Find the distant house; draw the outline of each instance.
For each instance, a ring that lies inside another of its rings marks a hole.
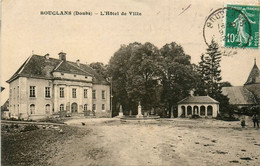
[[[219,102],[208,96],[189,96],[178,102],[178,117],[187,117],[193,115],[198,115],[202,117],[216,117],[219,112]]]
[[[34,118],[47,116],[64,112],[73,115],[83,115],[83,112],[90,112],[94,114],[98,117],[111,117],[110,104],[110,84],[103,78],[96,73],[91,67],[86,64],[82,64],[78,59],[76,62],[66,61],[66,53],[61,52],[59,55],[59,59],[50,58],[48,53],[45,56],[35,55],[30,56],[7,82],[9,84],[9,109],[12,117],[21,117],[23,118],[34,117]]]
[[[222,89],[222,94],[227,95],[229,99],[230,104],[238,106],[240,108],[253,106],[260,105],[260,71],[256,64],[256,59],[255,59],[253,68],[252,69],[244,86],[224,87]]]
[[[1,107],[1,117],[4,118],[9,118],[9,98]]]

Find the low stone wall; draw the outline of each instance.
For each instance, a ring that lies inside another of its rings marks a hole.
[[[77,116],[82,117],[88,117],[105,118],[111,118],[112,116],[112,114],[110,110],[102,111],[92,111],[88,110],[81,113],[67,113],[66,111],[62,111],[56,112],[52,114],[46,115],[48,114],[33,114],[29,115],[26,113],[21,113],[16,115],[16,114],[9,117],[4,118],[6,119],[13,118],[18,119],[31,120],[35,120],[44,119],[49,117],[54,118]]]
[[[112,114],[110,110],[105,110],[107,111],[96,111],[95,113],[95,117],[100,118],[111,118],[112,116]]]
[[[40,115],[36,114],[34,115],[32,115],[28,116],[28,120],[38,120],[47,118],[47,116],[43,114],[38,114]]]

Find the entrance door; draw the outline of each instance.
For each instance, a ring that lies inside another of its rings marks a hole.
[[[77,103],[72,103],[71,108],[71,113],[77,113],[78,111],[78,107]]]

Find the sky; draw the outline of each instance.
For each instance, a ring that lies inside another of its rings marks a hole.
[[[213,11],[224,6],[229,1],[221,0],[211,0],[206,3],[202,0],[164,0],[160,1],[156,0],[109,0],[39,0],[35,1],[29,0],[2,0],[1,27],[1,86],[7,88],[1,94],[1,105],[8,97],[8,85],[6,82],[17,70],[29,56],[33,54],[44,55],[48,53],[54,58],[58,58],[58,53],[62,51],[67,53],[67,60],[72,61],[79,59],[81,63],[103,62],[105,65],[122,44],[128,44],[134,42],[150,42],[159,48],[167,43],[176,42],[182,46],[186,54],[191,55],[191,62],[197,64],[200,59],[200,55],[205,52],[207,46],[204,41],[203,36],[203,28],[206,18]],[[256,57],[258,66],[260,66],[260,53],[259,49],[234,49],[238,53],[230,56],[222,57],[221,66],[223,81],[228,81],[237,86],[244,84],[254,63]],[[41,11],[71,11],[73,15],[41,15]],[[127,16],[101,16],[100,13],[105,11],[118,12],[126,12]],[[231,3],[256,4],[260,4],[258,0],[250,0],[245,1],[240,0]],[[73,11],[86,12],[92,12],[93,16],[85,15],[74,16]],[[128,12],[139,12],[142,16],[130,16]]]

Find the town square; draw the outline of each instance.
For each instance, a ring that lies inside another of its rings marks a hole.
[[[1,165],[33,165],[74,166],[97,165],[181,165],[185,166],[232,165],[260,165],[260,132],[259,128],[260,114],[260,76],[259,27],[260,7],[258,1],[250,0],[246,2],[232,3],[225,0],[214,0],[206,4],[201,1],[191,0],[184,2],[176,0],[165,0],[161,3],[154,1],[128,1],[124,3],[118,0],[100,1],[80,0],[76,3],[71,0],[33,2],[29,0],[14,1],[1,1],[1,154]]]

